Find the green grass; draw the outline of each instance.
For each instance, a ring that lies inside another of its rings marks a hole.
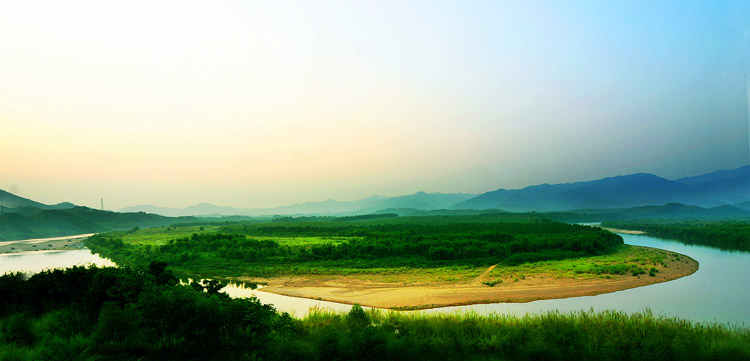
[[[125,242],[135,245],[144,245],[159,246],[164,244],[173,239],[188,237],[193,234],[212,233],[219,229],[219,226],[206,225],[204,226],[184,226],[162,227],[157,227],[144,229],[140,229],[136,231],[122,232],[115,232],[109,233],[114,236],[118,236]]]
[[[679,254],[651,248],[622,245],[609,254],[552,261],[535,262],[509,267],[503,267],[499,266],[492,270],[488,276],[510,278],[514,275],[525,275],[552,274],[557,277],[574,278],[599,277],[603,275],[619,275],[630,274],[634,271],[653,268],[658,272],[659,268],[666,267],[667,261],[674,260],[679,260]]]
[[[318,350],[333,345],[334,350],[324,349],[340,357],[355,359],[366,353],[377,359],[434,360],[466,359],[473,360],[497,359],[502,360],[699,360],[719,359],[740,360],[750,358],[750,333],[747,329],[714,324],[699,324],[680,319],[657,316],[648,311],[630,314],[612,311],[567,313],[553,312],[519,317],[499,314],[481,315],[474,313],[433,314],[421,312],[405,312],[367,310],[368,327],[351,327],[349,320],[352,316],[317,309],[309,314],[302,322]],[[363,344],[357,344],[358,335],[367,335],[373,343],[365,344],[368,349],[362,350]]]

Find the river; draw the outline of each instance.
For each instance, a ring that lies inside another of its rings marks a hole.
[[[726,251],[698,245],[689,245],[644,235],[621,234],[626,244],[660,248],[684,254],[696,259],[700,264],[699,270],[692,275],[672,281],[600,295],[550,300],[543,300],[525,303],[500,303],[439,308],[421,311],[431,313],[439,312],[474,311],[481,314],[494,313],[519,315],[557,310],[564,312],[587,310],[619,310],[629,312],[636,312],[650,309],[654,314],[682,318],[694,321],[728,323],[746,327],[750,326],[750,283],[746,274],[750,269],[750,253]],[[102,266],[113,265],[111,261],[101,258],[84,249],[67,251],[39,251],[0,255],[0,274],[11,271],[37,272],[45,268],[65,267],[90,263]],[[254,294],[261,302],[273,304],[277,309],[301,317],[312,307],[325,308],[337,311],[348,311],[351,305],[278,295],[258,290],[252,290],[229,285],[223,290],[234,297],[246,297]]]

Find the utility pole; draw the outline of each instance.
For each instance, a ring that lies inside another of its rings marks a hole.
[[[104,211],[103,200],[103,198],[101,198],[101,210]]]

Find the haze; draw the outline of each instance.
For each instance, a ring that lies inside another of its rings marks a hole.
[[[109,210],[146,202],[175,208],[201,202],[240,207],[264,207],[322,199],[352,200],[376,194],[397,195],[420,191],[479,193],[495,189],[594,179],[613,175],[646,172],[673,179],[748,164],[748,52],[750,8],[748,1],[710,2],[484,2],[393,1],[349,2],[232,1],[8,2],[0,4],[0,188],[46,203],[67,201],[98,208],[101,196]]]

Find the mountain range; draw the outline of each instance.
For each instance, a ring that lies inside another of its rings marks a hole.
[[[333,215],[337,216],[373,213],[383,209],[392,208],[407,208],[421,210],[445,209],[453,205],[475,197],[475,194],[456,193],[452,194],[418,192],[414,194],[394,197],[387,197],[378,195],[354,201],[340,201],[330,200],[300,203],[272,208],[247,209],[217,206],[209,203],[203,203],[180,209],[158,207],[150,204],[123,208],[118,211],[125,212],[136,212],[140,211],[170,216],[211,216],[234,215],[256,216],[271,215],[320,215],[324,216]]]
[[[513,212],[543,212],[548,217],[567,222],[580,222],[622,219],[750,219],[750,165],[732,170],[723,170],[697,176],[670,180],[644,173],[604,178],[592,181],[560,184],[546,184],[511,190],[499,189],[478,195],[466,194],[419,193],[395,197],[374,196],[354,201],[339,201],[331,200],[301,203],[274,208],[244,209],[202,203],[182,209],[164,208],[149,205],[125,208],[118,212],[98,210],[79,206],[67,202],[51,205],[41,203],[0,190],[0,241],[26,238],[57,236],[126,229],[208,221],[194,216],[214,216],[237,215],[240,220],[247,216],[301,215],[340,216],[389,213],[408,216],[466,215]]]
[[[487,209],[496,208],[512,211],[562,211],[589,208],[603,209],[679,203],[704,207],[713,207],[723,205],[740,205],[750,200],[750,165],[730,170],[722,170],[697,176],[670,180],[646,173],[612,177],[591,181],[550,185],[546,184],[512,190],[500,189],[482,194],[466,201],[453,205],[449,209]]]
[[[180,209],[145,205],[122,208],[121,212],[136,212],[140,211],[168,216],[210,216],[233,215],[259,216],[266,215],[348,215],[374,213],[387,209],[405,209],[418,211],[445,210],[473,210],[496,209],[517,212],[526,212],[530,211],[547,212],[567,211],[585,209],[612,209],[678,203],[703,207],[714,207],[724,205],[735,205],[740,208],[750,209],[750,165],[730,170],[721,170],[701,175],[670,180],[651,174],[643,173],[603,178],[598,180],[558,184],[541,184],[518,189],[499,189],[478,195],[458,193],[452,194],[419,192],[414,194],[394,197],[374,196],[354,201],[340,201],[330,200],[300,203],[272,208],[245,209],[219,206],[203,203]]]

